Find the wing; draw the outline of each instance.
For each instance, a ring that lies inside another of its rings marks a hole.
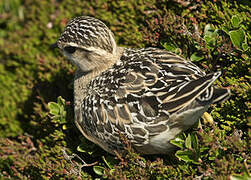
[[[121,83],[115,94],[115,97],[118,101],[124,99],[128,106],[129,112],[139,112],[143,116],[139,121],[142,121],[142,118],[146,121],[158,116],[162,112],[169,116],[171,114],[177,112],[186,106],[208,89],[209,86],[217,79],[220,74],[220,72],[207,75],[195,65],[172,53],[166,51],[154,49],[148,49],[149,53],[146,52],[136,58],[132,61],[128,62],[128,73],[125,78]]]

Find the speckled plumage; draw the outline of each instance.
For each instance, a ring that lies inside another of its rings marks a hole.
[[[124,135],[131,143],[136,150],[144,154],[168,153],[172,149],[172,145],[168,142],[177,135],[192,126],[208,108],[210,104],[222,101],[228,97],[230,93],[228,89],[221,89],[213,86],[212,83],[220,76],[220,72],[206,74],[202,71],[194,64],[174,54],[161,49],[153,48],[134,49],[117,47],[111,31],[100,21],[91,17],[82,16],[74,19],[69,22],[64,31],[57,42],[57,46],[62,49],[66,56],[78,66],[74,82],[75,114],[75,122],[78,128],[85,137],[97,144],[110,153],[114,153],[114,149],[118,151],[123,150],[123,144],[120,138],[120,134]]]

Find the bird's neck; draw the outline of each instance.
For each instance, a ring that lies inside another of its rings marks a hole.
[[[122,47],[117,47],[117,51],[115,54],[115,55],[110,54],[106,56],[102,57],[100,57],[104,63],[103,64],[98,66],[92,70],[91,70],[87,72],[82,71],[79,67],[76,71],[74,81],[74,100],[75,104],[80,104],[86,96],[88,91],[88,87],[87,87],[91,80],[92,80],[103,72],[110,68],[119,60],[122,55],[124,51],[124,48]]]
[[[97,57],[96,58],[95,63],[96,61],[96,67],[91,71],[94,73],[90,74],[91,79],[98,75],[110,68],[119,60],[122,55],[124,51],[124,48],[122,47],[117,47],[115,52],[113,54],[109,53],[105,53]]]

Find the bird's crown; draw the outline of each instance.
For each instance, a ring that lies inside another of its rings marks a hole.
[[[68,47],[66,46],[74,47],[78,47],[86,49],[91,49],[96,48],[104,50],[112,54],[115,51],[116,47],[115,41],[112,33],[106,25],[101,21],[92,17],[86,16],[82,16],[74,18],[70,21],[69,22],[65,28],[64,31],[59,38],[57,42],[57,45],[61,48]]]

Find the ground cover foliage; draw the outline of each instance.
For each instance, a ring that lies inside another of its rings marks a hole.
[[[2,0],[0,4],[0,179],[92,179],[96,178],[123,179],[249,179],[250,157],[250,78],[250,13],[251,5],[249,1],[241,0],[237,1],[169,0],[140,1],[129,0],[125,1],[99,0],[92,1],[50,0],[43,1],[35,0]],[[232,93],[231,98],[221,105],[213,105],[208,112],[211,116],[207,115],[193,128],[176,138],[173,142],[177,147],[177,151],[169,155],[142,156],[133,151],[126,139],[123,140],[127,146],[128,154],[124,157],[118,155],[114,157],[105,152],[95,145],[83,138],[73,124],[73,83],[74,67],[62,57],[58,51],[51,51],[49,45],[55,42],[68,20],[79,15],[90,15],[102,20],[114,32],[117,42],[120,46],[133,47],[157,47],[169,50],[190,59],[207,72],[222,70],[223,74],[217,82],[218,86],[230,86]]]

